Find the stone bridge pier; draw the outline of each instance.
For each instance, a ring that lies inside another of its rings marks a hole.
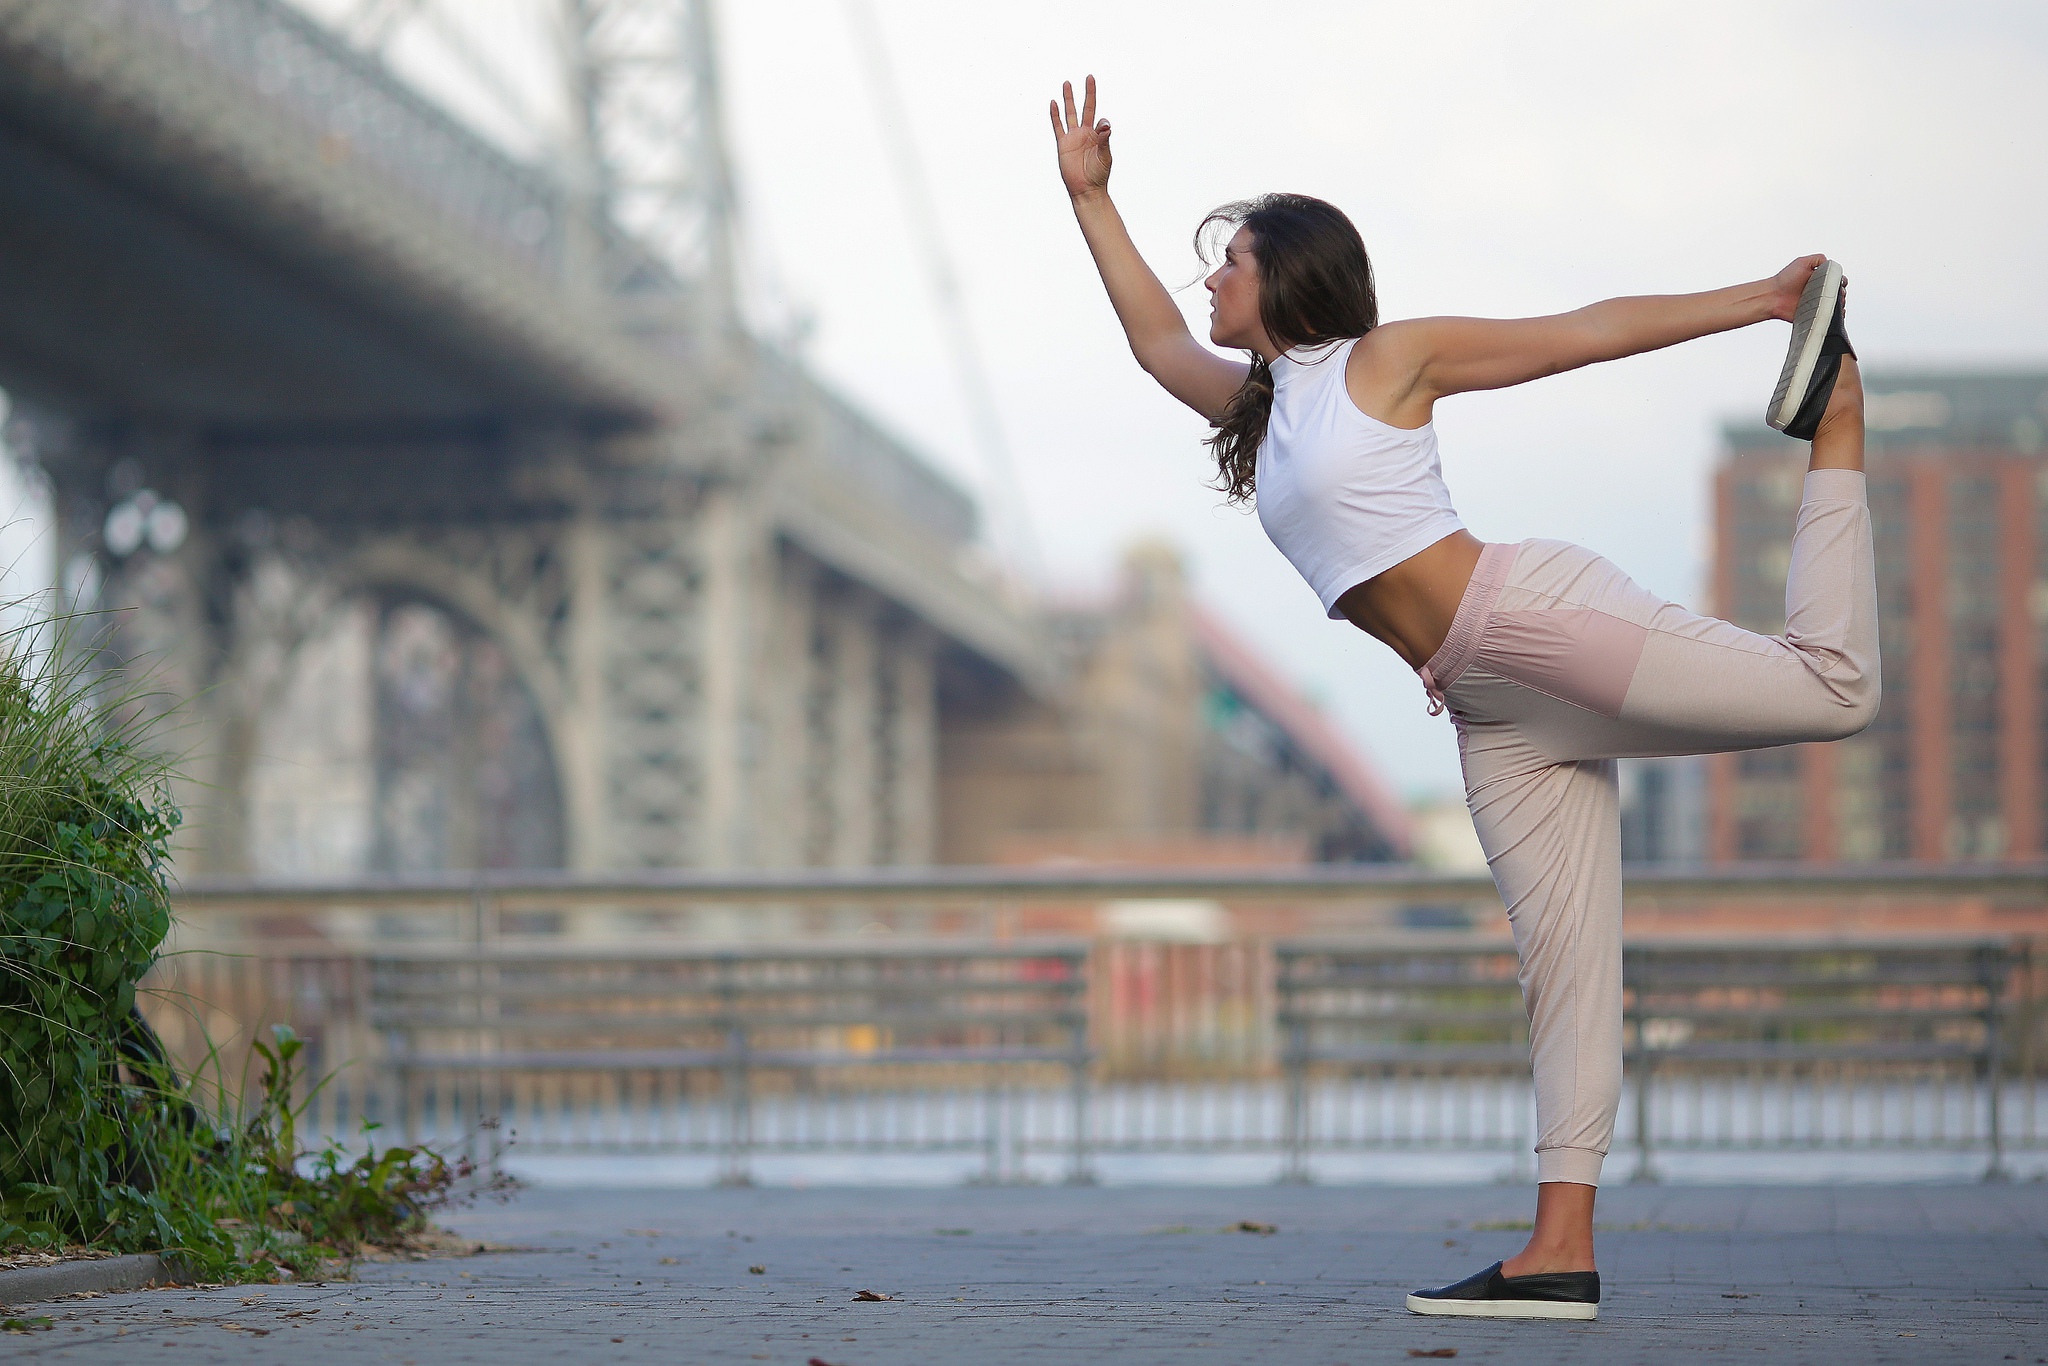
[[[758,443],[754,478],[725,478],[666,466],[660,442],[569,433],[453,434],[392,440],[177,440],[44,419],[28,438],[57,491],[67,585],[80,608],[108,608],[109,649],[175,710],[168,730],[185,756],[188,872],[326,875],[474,867],[848,866],[929,862],[934,855],[942,691],[962,707],[1017,682],[906,603],[806,548],[782,523],[789,486],[777,462],[803,463],[795,442]]]

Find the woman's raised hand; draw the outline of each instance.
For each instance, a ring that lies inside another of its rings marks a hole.
[[[1086,77],[1084,102],[1077,116],[1072,82],[1063,82],[1064,120],[1059,100],[1050,103],[1050,114],[1057,145],[1060,174],[1070,197],[1106,192],[1111,167],[1110,126],[1108,120],[1096,120],[1096,84],[1093,75]]]

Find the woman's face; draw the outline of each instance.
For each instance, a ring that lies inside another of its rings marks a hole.
[[[1257,259],[1253,249],[1253,237],[1248,228],[1240,227],[1226,246],[1223,261],[1203,282],[1211,295],[1210,339],[1215,345],[1236,349],[1266,349],[1270,347],[1261,320],[1259,303],[1260,283]]]

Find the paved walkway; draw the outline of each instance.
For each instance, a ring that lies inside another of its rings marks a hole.
[[[464,1234],[529,1250],[366,1268],[354,1284],[144,1292],[45,1306],[55,1330],[0,1338],[0,1360],[304,1363],[324,1358],[437,1366],[447,1363],[828,1363],[832,1366],[1065,1363],[1363,1366],[1452,1349],[1460,1360],[1496,1362],[2039,1362],[2048,1358],[2048,1184],[1998,1187],[1612,1188],[1603,1195],[1600,1258],[1609,1293],[1595,1324],[1507,1324],[1416,1319],[1399,1308],[1406,1289],[1455,1278],[1519,1246],[1527,1188],[1384,1188],[530,1191],[509,1206],[469,1210],[446,1221]],[[1223,1232],[1243,1221],[1278,1225],[1277,1233]],[[861,1289],[896,1298],[856,1303]]]

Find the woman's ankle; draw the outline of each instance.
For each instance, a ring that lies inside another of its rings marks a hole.
[[[1597,1270],[1590,1242],[1583,1246],[1561,1245],[1538,1246],[1533,1243],[1502,1263],[1502,1275],[1511,1276]]]
[[[1589,1184],[1549,1180],[1538,1184],[1536,1217],[1524,1248],[1504,1263],[1504,1275],[1520,1275],[1593,1270],[1593,1223],[1597,1188]]]
[[[1865,432],[1863,392],[1858,364],[1853,355],[1840,358],[1840,369],[1827,407],[1814,434],[1808,470],[1831,469],[1864,470]]]

